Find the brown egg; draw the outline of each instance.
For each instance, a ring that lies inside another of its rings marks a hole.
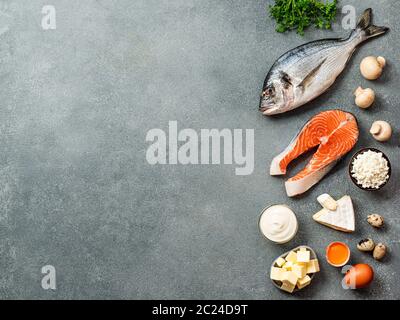
[[[374,272],[372,268],[372,267],[367,264],[357,264],[351,267],[351,268],[346,274],[344,278],[344,281],[347,286],[351,288],[357,288],[355,289],[363,288],[369,285],[372,281],[374,277]]]

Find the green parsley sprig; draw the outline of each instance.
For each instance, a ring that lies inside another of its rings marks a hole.
[[[270,16],[275,19],[277,23],[276,31],[283,33],[284,32],[296,29],[298,34],[303,35],[306,28],[313,25],[317,28],[324,29],[330,29],[333,21],[335,20],[337,12],[337,0],[328,1],[330,0],[323,1],[317,0],[275,0],[275,4],[270,6]]]

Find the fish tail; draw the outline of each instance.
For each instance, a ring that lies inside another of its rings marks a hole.
[[[381,35],[386,33],[389,29],[388,27],[380,26],[376,26],[372,24],[372,10],[373,9],[369,8],[364,11],[359,20],[356,28],[356,32],[362,32],[364,40]]]

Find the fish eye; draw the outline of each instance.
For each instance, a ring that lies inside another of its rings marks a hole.
[[[272,86],[268,86],[268,87],[264,89],[261,96],[263,97],[268,96],[270,97],[275,96],[275,88]]]
[[[268,87],[266,91],[269,96],[273,96],[275,93],[275,88],[271,86],[269,87]]]

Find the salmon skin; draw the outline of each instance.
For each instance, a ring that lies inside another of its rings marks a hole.
[[[317,97],[327,90],[346,67],[347,63],[358,46],[365,41],[369,39],[386,33],[389,29],[385,27],[377,27],[372,24],[372,9],[365,10],[358,23],[356,29],[352,31],[349,37],[345,39],[323,39],[307,43],[287,52],[278,59],[272,66],[265,79],[260,99],[259,110],[265,115],[273,115],[290,111],[303,105]]]
[[[310,150],[315,147],[318,147],[307,166],[296,175],[285,182],[286,193],[290,197],[302,194],[320,181],[334,166],[338,161],[354,147],[358,140],[359,132],[356,118],[350,113],[339,110],[328,110],[320,113],[311,118],[305,125],[284,151],[273,159],[270,168],[270,175],[284,175],[290,162],[297,158],[302,154]]]

